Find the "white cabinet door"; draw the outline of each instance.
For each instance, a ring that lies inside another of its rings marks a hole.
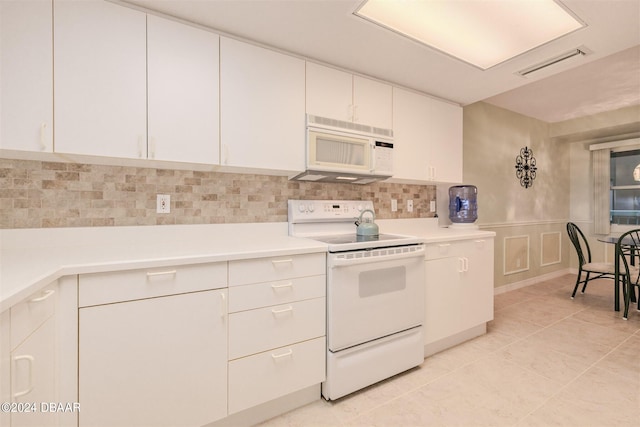
[[[0,94],[0,148],[5,149],[45,152],[51,152],[53,148],[52,138],[53,134],[53,90],[52,3],[45,1],[1,1],[0,6]]]
[[[304,61],[296,58],[227,38],[222,37],[220,43],[220,71],[221,137],[222,165],[295,172],[305,170],[305,118],[304,114],[305,98],[305,68]]]
[[[393,124],[392,119],[393,115],[392,110],[392,86],[359,76],[353,76],[354,116],[354,122],[365,124],[385,129],[393,129]]]
[[[0,402],[11,402],[11,364],[10,325],[10,310],[5,311],[0,313]],[[0,425],[5,426],[10,426],[10,413],[5,411],[0,411]]]
[[[458,183],[462,181],[462,107],[450,104],[425,96],[399,88],[393,88],[394,146],[394,179],[428,182],[441,182]]]
[[[357,123],[385,129],[392,129],[392,87],[386,84],[321,65],[307,62],[306,67],[306,110],[307,114],[330,118],[342,121]]]
[[[426,275],[425,308],[425,322],[424,326],[425,344],[430,344],[453,335],[461,331],[462,319],[468,315],[460,307],[460,301],[466,297],[462,293],[462,279],[460,269],[460,258],[455,256],[425,261]]]
[[[79,416],[79,426],[200,426],[227,416],[227,329],[226,290],[213,290],[83,308],[79,309],[79,400],[82,410]]]
[[[351,122],[353,121],[353,89],[352,74],[328,67],[309,62],[306,62],[306,110],[307,114],[336,119],[337,120]]]
[[[466,261],[464,277],[464,287],[463,291],[466,297],[463,301],[464,305],[460,308],[467,313],[469,322],[466,326],[472,327],[483,322],[487,322],[493,319],[494,289],[494,242],[492,237],[485,239],[476,239],[466,242],[464,249]]]
[[[427,345],[465,331],[489,321],[493,318],[493,238],[486,238],[464,241],[429,245],[427,249],[425,307],[425,341]]]
[[[426,97],[403,89],[393,88],[394,145],[393,155],[394,167],[394,179],[422,181],[429,181],[429,142],[427,138],[430,107],[425,101]]]
[[[54,3],[54,60],[55,90],[54,106],[56,114],[55,137],[55,152],[130,158],[146,158],[146,15],[141,12],[103,1],[77,1],[59,0]]]
[[[432,168],[430,178],[435,182],[462,183],[463,159],[463,121],[462,110],[460,106],[450,104],[430,98],[426,98],[429,108],[428,121],[429,127],[427,135],[430,145],[430,151],[429,162]]]
[[[11,412],[11,427],[26,426],[52,426],[57,424],[56,411],[41,410],[41,403],[58,402],[56,383],[56,339],[55,318],[50,318],[23,342],[13,350],[11,358],[12,402],[26,404],[36,404],[35,408],[31,407],[30,412]]]
[[[148,158],[153,159],[197,163],[219,164],[219,36],[213,33],[155,16],[149,14],[147,18],[148,104]]]

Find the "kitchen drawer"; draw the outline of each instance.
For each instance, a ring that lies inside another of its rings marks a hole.
[[[79,275],[79,306],[81,307],[170,295],[197,291],[208,290],[226,287],[227,267],[226,261],[221,263],[203,264],[123,271]]]
[[[431,244],[426,245],[425,250],[425,259],[429,260],[463,255],[463,246],[458,242],[444,242]]]
[[[310,339],[325,335],[325,298],[318,298],[304,301],[229,314],[229,359],[231,360],[293,343]]]
[[[325,380],[325,357],[326,349],[324,336],[315,339],[284,347],[229,362],[229,414],[235,413],[321,382]]]
[[[314,253],[309,254],[275,257],[259,258],[255,259],[231,261],[229,263],[229,285],[232,286],[271,281],[275,281],[292,278],[326,274],[326,253]]]
[[[11,308],[10,312],[11,326],[11,349],[14,349],[22,342],[33,332],[55,313],[55,309],[57,297],[57,281],[38,292],[37,292],[24,301]]]
[[[288,303],[303,300],[324,297],[326,288],[326,275],[322,275],[289,279],[278,281],[238,286],[231,287],[229,290],[229,313]]]

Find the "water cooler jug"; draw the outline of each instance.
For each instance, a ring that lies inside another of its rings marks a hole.
[[[453,186],[449,188],[449,217],[452,223],[451,227],[456,227],[477,228],[477,225],[474,224],[477,219],[477,187],[472,185],[461,185],[459,186]]]

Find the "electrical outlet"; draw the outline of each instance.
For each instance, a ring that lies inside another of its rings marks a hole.
[[[436,212],[436,202],[435,200],[431,200],[430,203],[430,212]]]
[[[407,200],[407,211],[409,212],[413,212],[413,200]]]
[[[398,208],[397,204],[397,200],[395,199],[391,199],[391,210],[392,212],[396,212]]]
[[[157,213],[170,213],[170,195],[166,195],[158,194],[157,197]]]

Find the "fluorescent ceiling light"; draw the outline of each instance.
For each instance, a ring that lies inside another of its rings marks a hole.
[[[586,26],[556,1],[552,0],[367,0],[353,13],[356,15],[429,46],[484,70],[581,28]]]

